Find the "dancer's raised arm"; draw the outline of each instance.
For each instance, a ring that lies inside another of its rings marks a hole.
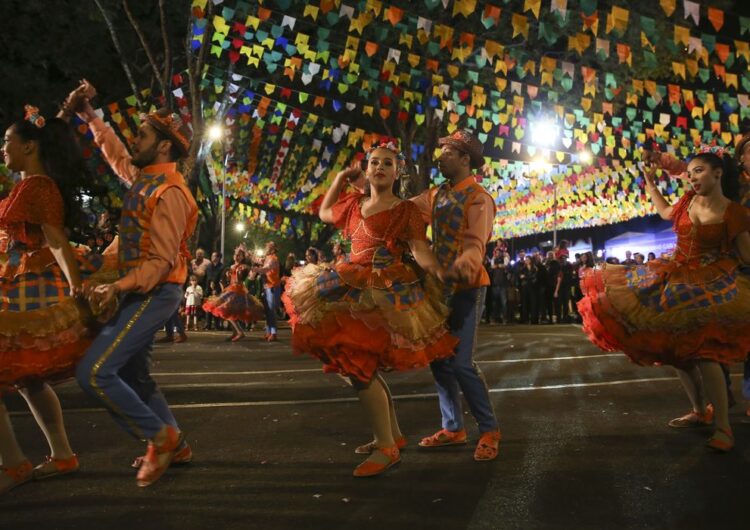
[[[326,193],[320,208],[319,214],[320,220],[326,223],[333,223],[333,212],[332,207],[337,201],[346,183],[358,179],[362,173],[361,167],[354,165],[341,171],[335,176],[332,184]]]
[[[665,220],[670,220],[673,210],[672,206],[668,203],[659,190],[655,183],[655,178],[656,166],[652,164],[647,164],[644,168],[644,177],[646,182],[645,189],[661,218]]]

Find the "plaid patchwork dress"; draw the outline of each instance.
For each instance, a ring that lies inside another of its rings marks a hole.
[[[750,220],[747,209],[732,201],[727,208],[722,222],[698,226],[690,220],[688,208],[695,194],[690,191],[673,208],[673,227],[677,235],[676,247],[670,259],[651,261],[642,265],[605,265],[597,269],[589,269],[580,281],[584,297],[578,304],[585,331],[593,343],[606,351],[622,351],[638,364],[647,365],[667,364],[684,368],[701,358],[725,363],[743,361],[750,350],[750,279],[739,271],[739,263],[733,252],[734,239],[741,233],[750,230]]]
[[[458,339],[448,334],[445,324],[449,311],[443,301],[442,288],[437,279],[424,273],[414,264],[404,259],[409,240],[425,240],[426,227],[416,206],[408,201],[402,201],[390,209],[364,218],[361,212],[362,195],[354,192],[333,205],[334,222],[351,242],[350,260],[333,266],[308,264],[293,271],[282,296],[293,330],[292,344],[295,353],[308,353],[324,362],[324,371],[338,373],[368,383],[377,370],[406,370],[424,367],[434,360],[451,356]]]
[[[30,176],[19,182],[6,199],[0,201],[0,391],[38,381],[53,381],[69,377],[90,342],[90,332],[86,324],[90,316],[88,308],[71,297],[67,281],[46,244],[41,225],[63,226],[63,201],[55,183],[46,176]],[[80,255],[80,265],[89,266],[88,272],[94,272],[94,266]]]

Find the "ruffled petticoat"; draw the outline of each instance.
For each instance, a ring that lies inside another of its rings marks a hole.
[[[282,297],[293,328],[293,348],[296,353],[309,353],[324,362],[324,371],[334,372],[366,382],[371,380],[376,370],[407,370],[425,367],[432,361],[452,356],[458,340],[447,332],[445,324],[449,309],[442,301],[442,285],[433,277],[428,275],[421,279],[411,265],[398,262],[381,269],[350,263],[338,264],[335,269],[309,264],[293,271]]]
[[[233,321],[255,322],[264,318],[265,314],[264,306],[257,298],[249,294],[247,290],[240,284],[232,284],[223,291],[220,295],[209,297],[202,306],[203,310],[210,313],[216,317],[226,320]]]
[[[21,387],[37,382],[55,382],[72,377],[76,365],[90,344],[95,323],[94,315],[86,302],[71,298],[68,283],[48,248],[32,252],[13,250],[0,254],[0,391]],[[82,252],[75,253],[82,277],[90,283],[98,283],[115,280],[115,272],[103,270],[94,274],[102,264],[101,256],[87,256]]]
[[[577,305],[583,320],[583,327],[592,342],[605,351],[622,351],[635,362],[642,365],[666,364],[685,368],[697,360],[706,359],[724,363],[743,361],[750,350],[750,279],[738,272],[736,261],[730,258],[712,260],[681,262],[670,260],[656,260],[640,266],[605,265],[598,269],[590,269],[580,281],[584,297]]]

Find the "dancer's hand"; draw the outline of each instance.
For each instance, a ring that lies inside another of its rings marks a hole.
[[[107,306],[116,298],[120,291],[119,287],[114,282],[109,284],[99,284],[93,291],[91,299],[92,304],[96,304],[101,309]]]
[[[642,149],[641,154],[642,161],[646,164],[651,165],[658,165],[661,158],[661,153],[653,151]]]
[[[362,170],[358,165],[353,164],[353,165],[341,171],[337,175],[337,177],[353,183],[359,179],[364,176]]]
[[[644,177],[647,186],[655,187],[655,178],[657,167],[655,164],[648,162],[650,163],[644,163],[643,167],[644,171]]]

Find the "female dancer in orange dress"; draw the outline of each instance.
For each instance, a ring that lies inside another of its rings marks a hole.
[[[718,451],[729,451],[735,443],[729,423],[726,383],[720,364],[743,361],[750,350],[750,280],[739,272],[740,261],[750,264],[750,221],[747,210],[723,195],[721,177],[730,173],[732,167],[716,154],[708,152],[696,155],[686,167],[692,189],[674,205],[668,204],[654,183],[655,168],[651,165],[646,173],[646,189],[661,217],[672,221],[677,237],[677,245],[671,260],[655,260],[636,266],[605,265],[586,274],[581,280],[584,297],[578,304],[584,323],[584,329],[595,344],[607,351],[622,351],[635,362],[645,365],[667,364],[688,372],[697,365],[709,398],[714,405],[716,430],[706,445]],[[683,377],[684,386],[695,403],[695,390],[685,383],[689,378]]]
[[[73,200],[86,172],[74,137],[66,122],[56,118],[45,122],[36,109],[27,107],[27,120],[17,122],[6,130],[3,151],[6,165],[13,171],[22,172],[23,178],[0,204],[0,394],[19,389],[48,441],[51,453],[43,463],[34,468],[24,455],[15,437],[5,405],[0,401],[0,494],[33,478],[42,478],[76,471],[79,464],[66,435],[59,400],[48,383],[72,376],[75,366],[90,342],[90,332],[86,325],[90,314],[86,305],[70,295],[82,287],[79,267],[64,230],[65,221],[73,222],[80,209]],[[71,193],[64,197],[59,193],[62,185]]]
[[[245,264],[246,254],[242,247],[238,247],[234,253],[234,262],[230,270],[230,284],[220,295],[211,297],[203,304],[203,310],[218,318],[228,321],[234,329],[230,341],[235,342],[246,336],[237,323],[239,321],[254,322],[264,317],[265,311],[260,301],[248,292],[243,283],[251,269]]]
[[[283,299],[293,328],[293,347],[295,351],[314,355],[324,363],[324,370],[348,377],[357,392],[375,437],[373,442],[358,448],[356,452],[372,454],[353,471],[356,477],[378,475],[401,460],[399,450],[406,444],[397,422],[392,399],[384,380],[378,373],[382,370],[405,370],[426,367],[432,360],[451,356],[457,339],[448,334],[445,323],[448,313],[436,275],[444,272],[427,246],[424,223],[416,206],[397,197],[393,191],[403,161],[393,144],[382,144],[368,153],[366,176],[370,190],[369,196],[354,192],[339,200],[341,192],[347,181],[361,175],[360,167],[347,169],[337,174],[321,205],[320,218],[341,228],[352,245],[350,260],[333,266],[308,264],[295,270],[287,284]],[[422,270],[403,257],[409,250]]]

